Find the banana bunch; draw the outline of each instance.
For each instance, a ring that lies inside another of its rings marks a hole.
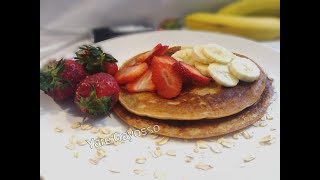
[[[240,0],[225,7],[220,10],[216,13],[200,12],[187,15],[184,19],[185,26],[189,29],[196,30],[202,30],[218,32],[227,33],[238,35],[259,41],[279,39],[280,35],[280,20],[279,16],[280,10],[280,4],[279,0]]]
[[[280,17],[280,0],[241,0],[230,4],[221,9],[216,13],[219,14],[227,14],[234,15],[253,16],[264,16],[269,17],[267,16],[276,17]]]

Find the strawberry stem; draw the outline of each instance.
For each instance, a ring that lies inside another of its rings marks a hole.
[[[75,59],[77,59],[77,62],[81,64],[85,67],[87,71],[91,73],[104,72],[106,71],[103,66],[104,62],[110,62],[114,63],[118,61],[111,55],[104,52],[103,51],[100,47],[96,47],[89,45],[82,45],[84,46],[80,46],[78,51],[75,54]]]
[[[80,101],[76,103],[81,107],[79,108],[85,109],[85,110],[88,114],[95,115],[101,115],[105,114],[109,115],[110,114],[111,104],[111,97],[113,96],[106,96],[99,98],[97,97],[95,88],[94,87],[91,83],[90,85],[93,91],[91,91],[89,96],[85,98],[86,97],[80,97]]]

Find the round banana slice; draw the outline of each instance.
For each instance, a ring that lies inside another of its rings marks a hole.
[[[214,62],[223,64],[227,64],[232,61],[232,60],[235,56],[234,54],[225,48],[219,45],[215,44],[209,44],[204,46],[203,47],[203,53],[205,57],[213,61]]]
[[[246,82],[252,82],[258,79],[260,75],[260,70],[256,64],[250,60],[246,58],[236,57],[237,58],[233,59],[229,65],[229,69],[231,73],[239,79]]]
[[[193,61],[192,56],[193,50],[189,48],[190,49],[182,49],[178,51],[171,55],[173,56],[170,56],[178,61],[182,61],[190,65],[193,65],[194,63],[194,59]]]
[[[229,72],[229,70],[228,65],[224,65],[215,63],[213,63],[208,66],[208,71],[211,77],[219,84],[226,87],[233,87],[237,85],[239,81],[239,79],[237,78]]]
[[[194,62],[194,66],[195,66],[198,71],[199,69],[199,72],[203,75],[207,77],[211,77],[208,71],[208,65],[203,64],[198,62]]]
[[[195,45],[193,48],[192,58],[196,61],[203,64],[209,64],[214,62],[214,61],[208,58],[203,54],[203,50],[204,46],[202,45]]]

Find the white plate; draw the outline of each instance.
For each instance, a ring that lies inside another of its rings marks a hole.
[[[197,178],[206,179],[244,179],[248,180],[263,179],[280,179],[280,84],[280,54],[272,49],[262,46],[255,42],[240,38],[226,35],[191,31],[159,31],[130,35],[112,39],[99,43],[102,48],[119,60],[120,65],[129,58],[139,53],[150,49],[158,43],[166,45],[189,45],[211,43],[217,43],[231,50],[245,55],[253,59],[264,68],[269,77],[273,78],[276,95],[276,99],[269,109],[269,113],[273,116],[273,120],[266,120],[268,124],[266,127],[250,127],[246,129],[254,135],[251,139],[238,138],[233,148],[223,148],[223,152],[219,154],[214,153],[207,149],[200,149],[199,153],[192,152],[195,146],[194,140],[186,142],[172,139],[160,148],[164,152],[169,149],[175,149],[177,153],[176,157],[165,155],[154,159],[148,151],[156,147],[153,139],[148,137],[138,138],[133,138],[131,142],[127,142],[118,146],[113,145],[104,147],[108,152],[108,156],[95,166],[89,163],[88,159],[96,153],[87,145],[75,148],[79,153],[79,159],[73,158],[73,152],[65,148],[69,138],[73,135],[80,138],[91,138],[96,136],[84,131],[70,129],[71,122],[81,121],[82,117],[71,101],[59,105],[50,98],[40,91],[40,167],[40,172],[46,180],[81,179],[121,179],[125,178],[136,179],[152,179],[155,171],[163,173],[166,179],[193,179]],[[97,118],[95,125],[103,125],[118,128],[118,131],[124,132],[127,126],[111,114],[111,117],[105,117]],[[276,139],[274,144],[267,146],[262,146],[258,143],[260,138],[271,133]],[[207,162],[215,168],[205,171],[199,170],[194,167],[197,162]],[[248,163],[243,163],[243,155],[254,154],[257,158]],[[143,156],[147,158],[146,164],[135,164],[135,157]],[[133,173],[133,169],[145,169],[145,176],[138,176]],[[195,158],[189,163],[185,162],[185,155],[191,155]],[[56,126],[64,128],[64,133],[53,132]],[[106,170],[112,168],[120,171],[120,173],[113,173]],[[67,52],[58,56],[72,56],[73,52]],[[270,128],[275,128],[275,131],[270,131]]]

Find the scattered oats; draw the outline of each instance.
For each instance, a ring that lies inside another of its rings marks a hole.
[[[261,117],[260,121],[265,121],[266,119],[266,117],[264,116],[262,117]]]
[[[261,144],[271,144],[273,139],[274,138],[270,135],[269,135],[262,137],[259,142]]]
[[[99,132],[99,128],[95,127],[93,127],[90,132],[96,134],[94,133],[98,133]]]
[[[161,149],[158,145],[156,148],[156,150],[160,150]]]
[[[245,130],[241,132],[241,134],[245,139],[249,139],[253,137],[252,136],[248,131]]]
[[[74,153],[73,151],[73,156],[74,158],[78,158],[79,156],[79,152],[75,151]]]
[[[206,149],[208,145],[207,145],[206,141],[201,140],[197,140],[199,141],[196,141],[196,146],[201,149]]]
[[[82,146],[86,145],[88,143],[84,140],[78,140],[77,143],[77,145]]]
[[[218,139],[217,142],[218,143],[220,144],[225,140],[224,137],[222,137]]]
[[[270,131],[275,131],[277,129],[275,128],[270,128]]]
[[[99,139],[106,139],[104,138],[108,137],[108,135],[100,133],[99,133],[97,137]]]
[[[160,149],[156,149],[154,152],[154,154],[156,158],[161,156],[162,155],[162,151]]]
[[[187,154],[185,161],[186,163],[190,163],[193,159],[193,157],[192,156],[188,156]]]
[[[77,142],[76,138],[73,134],[69,139],[69,143],[72,144],[76,144]]]
[[[65,146],[65,147],[70,150],[74,150],[75,148],[74,144],[70,144],[70,143]]]
[[[176,150],[167,150],[166,154],[172,156],[176,156]]]
[[[272,120],[274,118],[269,114],[267,112],[266,117],[267,120]]]
[[[222,144],[224,148],[225,147],[230,148],[234,146],[234,144],[231,140],[225,139],[221,142],[221,146]]]
[[[96,165],[98,164],[99,159],[94,158],[90,158],[89,161],[91,164]]]
[[[123,143],[121,142],[123,141],[114,141],[113,139],[113,145],[117,146]]]
[[[222,145],[215,142],[213,142],[212,145],[208,145],[210,146],[210,150],[216,153],[221,153],[222,151],[221,152],[222,146]]]
[[[157,139],[159,136],[155,134],[151,134],[148,136],[152,139]]]
[[[243,160],[245,162],[249,162],[255,159],[256,157],[253,155],[248,155],[244,157]]]
[[[81,123],[79,122],[75,122],[71,124],[71,128],[74,129],[76,129],[80,127],[81,125]]]
[[[138,175],[143,175],[144,171],[140,169],[134,169],[133,172]]]
[[[103,149],[98,149],[96,152],[97,157],[100,159],[106,157],[107,154],[105,150]]]
[[[197,164],[194,166],[198,169],[204,170],[208,170],[214,167],[212,167],[212,166],[201,162]]]
[[[239,133],[236,133],[232,135],[233,140],[234,139],[238,139],[239,137]]]
[[[83,124],[85,125],[81,125],[81,130],[89,130],[93,128],[92,126],[88,124]]]
[[[259,124],[260,127],[264,127],[268,125],[269,124],[264,121]]]
[[[164,172],[156,171],[153,173],[154,178],[161,179],[162,180],[166,179],[166,176]]]
[[[63,129],[58,127],[57,127],[54,129],[55,131],[56,132],[62,133],[63,131]]]
[[[260,125],[262,121],[258,121],[253,124],[252,125],[256,127],[260,127]]]
[[[146,158],[144,157],[138,157],[140,158],[136,158],[135,162],[139,164],[144,164],[146,162]]]
[[[100,133],[105,134],[110,134],[111,133],[110,129],[109,129],[106,127],[101,127],[100,129]]]
[[[157,146],[158,145],[162,145],[168,142],[169,140],[169,138],[167,137],[163,137],[158,141],[156,141]]]
[[[196,146],[193,150],[193,152],[198,153],[199,153],[199,148],[197,147]]]
[[[209,139],[208,141],[213,142],[217,141],[214,139]]]
[[[120,171],[118,170],[116,170],[112,168],[108,168],[107,170],[113,173],[120,173]]]

